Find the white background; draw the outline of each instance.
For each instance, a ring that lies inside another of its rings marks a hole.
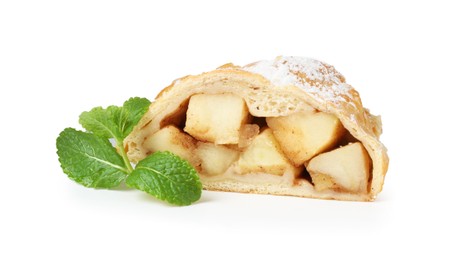
[[[447,1],[376,1],[372,4],[361,1],[179,1],[89,1],[0,1],[0,110],[1,116],[0,259],[182,259],[317,259],[377,259],[421,257],[431,259],[451,259],[450,245],[452,228],[451,200],[451,149],[450,105],[452,42],[450,38],[452,20]],[[189,207],[169,206],[137,191],[123,190],[110,191],[87,189],[69,180],[61,170],[56,155],[55,139],[65,127],[78,127],[78,114],[95,106],[121,105],[128,97],[141,96],[151,99],[175,78],[210,70],[227,62],[243,65],[261,59],[271,59],[278,55],[308,56],[333,64],[361,94],[364,105],[383,117],[384,131],[382,139],[388,148],[391,161],[383,192],[374,203],[343,202],[257,195],[204,192],[200,201]]]

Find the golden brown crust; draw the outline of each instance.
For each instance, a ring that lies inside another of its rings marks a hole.
[[[226,64],[215,70],[198,75],[180,78],[161,91],[147,113],[126,140],[125,144],[129,148],[128,155],[132,161],[137,161],[147,156],[147,151],[141,145],[146,136],[155,132],[161,128],[166,116],[173,113],[194,94],[203,93],[232,93],[241,97],[245,100],[251,115],[259,117],[282,116],[304,110],[307,105],[321,111],[331,113],[338,117],[344,126],[357,140],[361,141],[371,157],[373,163],[369,193],[364,195],[347,195],[337,192],[319,193],[307,185],[287,187],[279,185],[241,184],[233,180],[225,180],[219,181],[204,179],[203,184],[206,189],[244,192],[251,192],[346,200],[357,200],[368,201],[373,200],[382,188],[389,161],[385,146],[378,140],[382,131],[380,117],[372,115],[363,106],[358,92],[345,82],[345,78],[330,65],[315,60],[295,57],[278,57],[274,60],[256,62],[242,67]]]

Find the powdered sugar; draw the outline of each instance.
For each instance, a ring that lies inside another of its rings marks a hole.
[[[263,60],[244,67],[244,70],[259,74],[271,81],[273,85],[277,86],[281,86],[294,85],[298,83],[297,77],[289,71],[289,67],[284,65],[276,60]]]
[[[352,98],[350,93],[351,87],[345,83],[344,77],[334,69],[334,67],[317,60],[300,57],[282,56],[270,61],[261,61],[245,66],[244,70],[259,74],[267,78],[276,87],[282,87],[292,85],[299,87],[317,99],[329,101],[336,103],[339,101],[346,101],[346,99]]]

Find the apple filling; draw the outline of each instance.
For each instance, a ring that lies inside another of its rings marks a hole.
[[[269,182],[288,182],[292,185],[309,182],[318,193],[330,190],[340,192],[367,193],[371,171],[371,160],[365,148],[343,126],[339,119],[333,115],[311,109],[286,116],[261,118],[251,116],[245,101],[236,95],[225,93],[223,94],[198,94],[191,96],[188,102],[177,111],[162,121],[161,129],[147,138],[143,144],[151,153],[157,151],[170,151],[189,161],[200,173],[202,179],[228,178],[244,181]]]

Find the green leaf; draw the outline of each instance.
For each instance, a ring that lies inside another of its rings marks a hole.
[[[134,97],[136,98],[131,98],[124,103],[121,111],[120,116],[117,122],[120,127],[120,131],[125,139],[128,135],[132,132],[133,128],[139,121],[148,110],[151,103],[148,99],[144,98]]]
[[[88,112],[83,112],[79,117],[79,123],[87,130],[91,132],[100,137],[107,138],[112,138],[119,139],[121,135],[119,129],[114,121],[115,115],[119,114],[120,108],[116,106],[110,106],[105,109],[101,107],[96,107]]]
[[[200,199],[202,187],[199,177],[196,171],[188,162],[169,152],[157,152],[142,160],[137,164],[135,170],[126,178],[126,184],[131,187],[141,190],[161,200],[177,205],[188,205]]]
[[[99,137],[91,133],[82,132],[71,128],[67,128],[62,131],[57,139],[57,152],[62,169],[71,179],[87,187],[100,188],[110,188],[118,186],[127,176],[127,168],[122,158],[108,140],[109,139]]]
[[[122,141],[133,129],[133,128],[147,111],[150,104],[150,101],[145,98],[141,98],[135,97],[136,98],[131,98],[124,103],[123,107],[114,106],[110,106],[105,109],[101,107],[97,107],[88,112],[84,112],[80,115],[79,122],[84,128],[98,136],[106,138],[114,138],[118,141]]]

